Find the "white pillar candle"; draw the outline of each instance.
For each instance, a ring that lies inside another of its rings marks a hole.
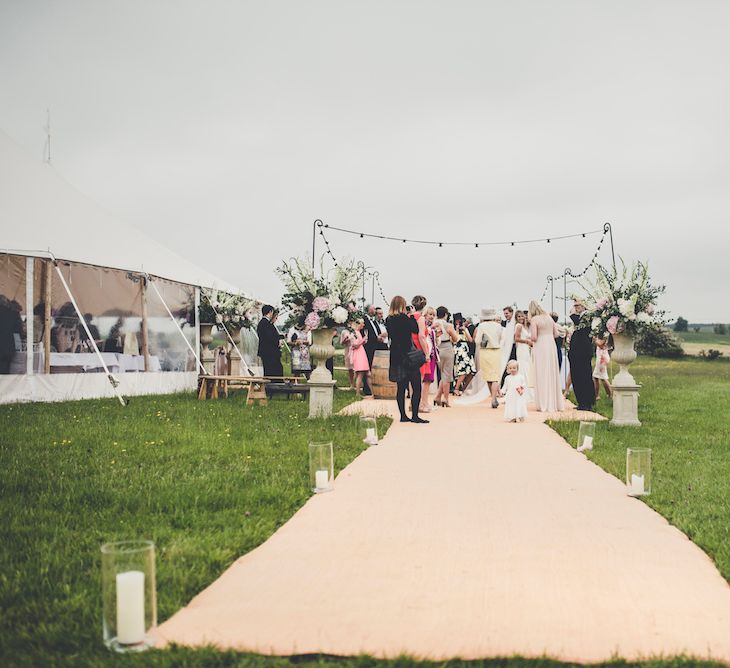
[[[582,446],[584,450],[592,450],[593,437],[591,436],[585,435],[583,441],[583,446]]]
[[[366,428],[366,437],[365,442],[372,444],[376,444],[378,441],[375,428]]]
[[[324,489],[328,488],[329,478],[329,474],[327,470],[317,470],[315,476],[315,485],[317,489]]]
[[[142,643],[145,638],[144,593],[144,573],[140,571],[129,571],[116,574],[117,633],[117,641],[122,644],[135,644]]]
[[[632,495],[643,495],[645,491],[644,483],[645,479],[644,475],[632,474],[631,477],[631,482],[630,489]]]

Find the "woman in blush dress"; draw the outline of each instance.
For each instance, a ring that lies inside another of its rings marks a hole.
[[[353,369],[356,375],[355,388],[358,397],[362,394],[363,385],[365,380],[370,387],[370,367],[364,345],[367,340],[367,333],[364,333],[364,320],[361,317],[354,322],[352,339],[351,344],[351,357]]]
[[[438,346],[438,363],[440,374],[439,385],[433,404],[445,407],[450,407],[449,400],[451,385],[454,381],[454,365],[455,357],[454,344],[460,339],[453,325],[448,321],[449,313],[447,307],[441,306],[436,309],[437,320],[433,323],[437,334],[436,339]]]
[[[536,409],[540,411],[547,412],[563,411],[564,406],[564,400],[561,389],[558,362],[558,358],[555,339],[559,334],[558,326],[537,301],[533,300],[529,304],[530,331],[533,348],[534,388]]]
[[[533,375],[532,364],[532,341],[529,326],[527,320],[527,316],[524,311],[518,310],[516,313],[516,322],[514,336],[519,373],[523,375],[526,383],[525,390],[525,399],[528,404],[534,401],[534,393],[532,387],[531,380]]]

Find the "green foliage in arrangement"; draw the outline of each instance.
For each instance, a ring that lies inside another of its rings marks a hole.
[[[627,447],[648,447],[652,449],[653,471],[652,494],[643,500],[686,534],[714,560],[723,576],[730,582],[730,443],[730,365],[721,364],[709,366],[701,360],[690,358],[671,360],[640,357],[631,367],[632,375],[642,384],[639,417],[643,424],[640,428],[611,426],[607,421],[597,423],[593,450],[587,453],[590,459],[621,480],[625,480],[625,459]],[[578,423],[554,422],[550,425],[573,445],[577,437]],[[598,403],[598,412],[611,417],[611,405],[605,398]]]

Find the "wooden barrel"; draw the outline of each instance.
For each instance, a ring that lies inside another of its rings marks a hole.
[[[389,358],[390,354],[388,350],[377,350],[373,359],[372,374],[372,388],[373,394],[376,399],[394,399],[396,396],[396,384],[389,381]]]

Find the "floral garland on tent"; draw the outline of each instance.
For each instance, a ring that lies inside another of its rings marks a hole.
[[[610,272],[600,265],[596,266],[596,280],[584,279],[580,284],[589,296],[586,310],[581,316],[580,327],[589,327],[594,335],[605,336],[609,333],[636,336],[646,329],[663,325],[665,312],[656,309],[659,296],[665,292],[665,286],[651,285],[647,263],[637,262],[629,269],[622,261],[623,270],[620,275],[616,272]]]
[[[348,306],[356,294],[361,276],[361,272],[352,261],[339,262],[337,266],[326,274],[321,270],[319,278],[308,261],[298,258],[293,258],[276,268],[276,272],[284,284],[285,292],[282,298],[282,305],[289,313],[286,326],[295,326],[301,329],[306,327],[313,330],[344,325],[353,314]]]

